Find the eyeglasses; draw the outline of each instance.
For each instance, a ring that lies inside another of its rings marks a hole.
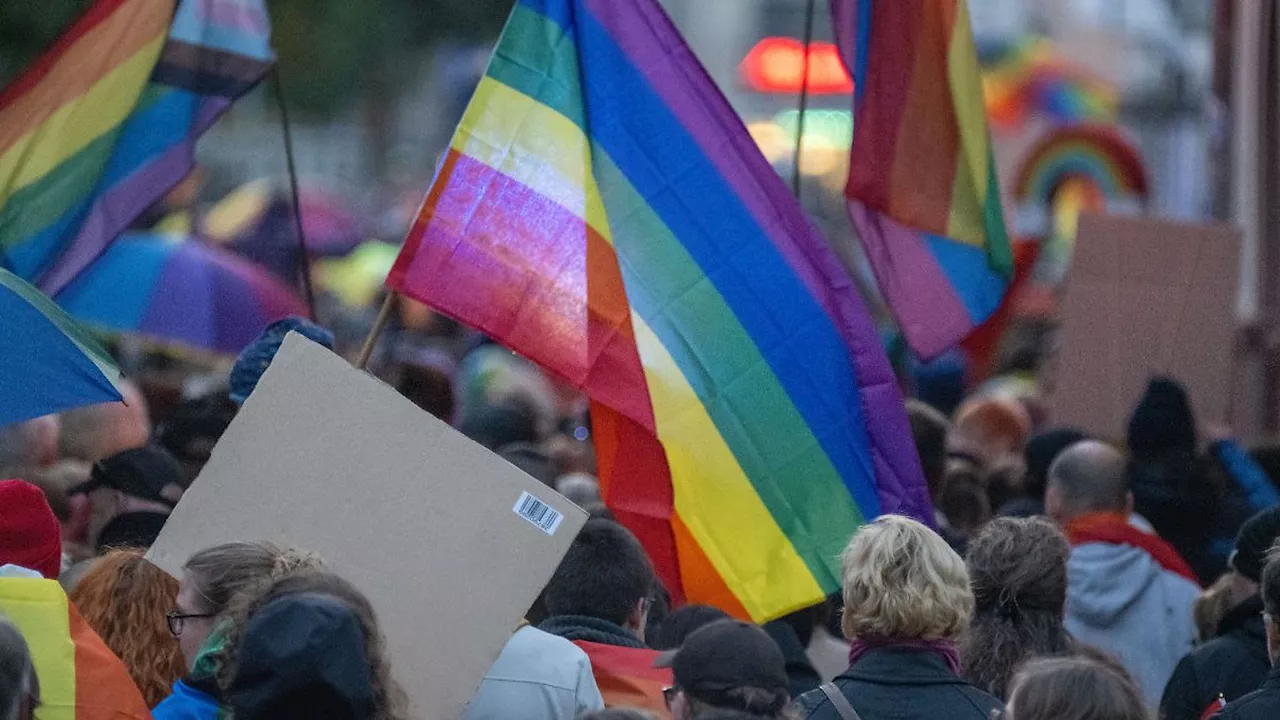
[[[212,618],[216,616],[215,614],[201,613],[182,613],[176,610],[166,613],[166,619],[169,630],[173,636],[177,637],[182,634],[186,620],[191,619],[203,619]]]
[[[669,711],[673,711],[673,705],[675,698],[680,691],[679,688],[673,686],[663,688],[662,693],[666,706]]]

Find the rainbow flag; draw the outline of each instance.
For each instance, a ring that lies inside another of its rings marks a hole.
[[[51,297],[63,289],[139,215],[185,177],[194,166],[194,143],[238,96],[253,86],[270,67],[269,24],[262,0],[188,0],[175,9],[174,0],[97,0],[45,55],[0,94],[0,266],[36,284]]]
[[[15,624],[27,640],[40,685],[40,706],[36,714],[40,720],[150,720],[151,716],[140,692],[123,664],[92,629],[69,600],[57,581],[35,577],[0,577],[0,611]]]
[[[650,649],[630,648],[583,641],[574,641],[575,645],[582,649],[591,662],[593,676],[602,695],[606,708],[627,708],[646,711],[664,719],[672,718],[666,703],[663,691],[674,684],[671,668],[657,668],[653,665],[661,653]]]
[[[840,586],[839,553],[860,523],[885,511],[932,518],[896,382],[860,296],[835,255],[754,144],[743,125],[655,0],[518,0],[388,280],[388,286],[483,331],[588,393],[606,503],[645,545],[674,598],[720,606],[735,615],[764,621],[816,602]]]
[[[831,0],[838,43],[854,77],[854,127],[850,172],[846,192],[850,214],[884,296],[912,349],[923,358],[931,358],[956,345],[996,310],[1012,277],[1012,260],[988,129],[980,73],[965,0]]]

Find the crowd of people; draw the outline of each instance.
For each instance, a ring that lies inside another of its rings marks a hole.
[[[1280,494],[1262,462],[1219,429],[1203,437],[1183,388],[1168,379],[1154,379],[1133,413],[1123,447],[1048,423],[1036,398],[991,385],[948,404],[921,392],[905,408],[936,510],[933,518],[880,517],[858,529],[843,552],[843,586],[821,603],[759,626],[704,605],[673,607],[641,543],[608,512],[596,478],[585,403],[517,356],[430,315],[413,322],[407,313],[392,328],[394,350],[375,360],[377,372],[410,399],[588,510],[591,517],[481,682],[465,712],[466,719],[923,719],[1112,720],[1280,717]],[[194,552],[175,579],[144,558],[289,329],[332,346],[332,333],[292,319],[246,350],[223,386],[180,402],[165,401],[145,380],[126,386],[129,404],[93,406],[0,429],[0,478],[0,526],[0,720],[64,717],[80,720],[187,720],[311,718],[396,720],[433,711],[411,706],[387,651],[373,604],[316,554],[251,538]]]

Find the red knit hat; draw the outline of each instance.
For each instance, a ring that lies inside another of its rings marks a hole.
[[[21,480],[2,480],[0,484],[0,565],[13,564],[39,572],[47,579],[56,579],[60,576],[62,554],[60,526],[42,490],[34,485]]]

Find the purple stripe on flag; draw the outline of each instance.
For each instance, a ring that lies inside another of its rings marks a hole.
[[[833,27],[837,46],[841,57],[852,78],[855,65],[854,45],[853,40],[856,35],[856,0],[831,0],[831,10]]]
[[[849,199],[848,204],[851,218],[861,240],[867,256],[881,282],[881,289],[888,303],[895,311],[904,334],[913,348],[924,357],[933,357],[950,348],[973,327],[973,321],[921,235],[886,216],[868,209],[860,201]]]
[[[73,240],[40,279],[39,288],[49,296],[55,296],[72,282],[78,274],[95,261],[126,227],[149,206],[183,180],[195,165],[194,152],[196,140],[232,103],[228,99],[210,98],[201,103],[190,132],[176,143],[97,198]]]
[[[932,524],[932,506],[923,483],[918,482],[920,470],[897,384],[873,323],[856,288],[836,253],[817,232],[785,185],[760,152],[734,110],[694,56],[658,3],[608,0],[581,0],[660,96],[748,208],[790,266],[825,311],[844,340],[857,371],[874,463],[882,512],[907,514]]]

